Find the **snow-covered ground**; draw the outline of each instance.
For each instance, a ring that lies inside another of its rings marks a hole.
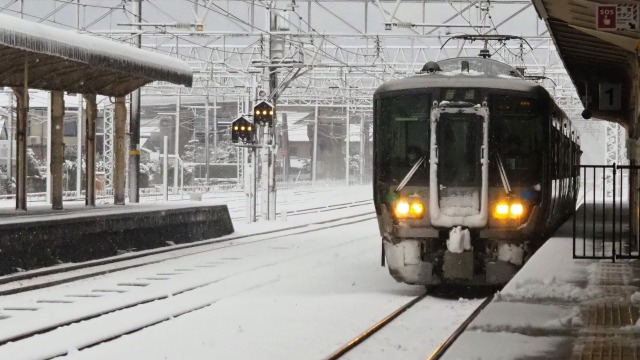
[[[73,318],[87,318],[110,309],[114,310],[135,303],[139,305],[80,322],[29,338],[0,346],[0,359],[36,359],[57,356],[68,359],[322,359],[423,291],[423,287],[396,283],[385,268],[380,267],[380,239],[371,204],[368,215],[343,220],[341,224],[308,226],[289,233],[245,237],[212,246],[207,251],[154,264],[22,294],[4,296],[0,301],[0,339]],[[423,359],[430,355],[476,307],[481,300],[451,300],[429,297],[396,320],[390,329],[369,339],[358,349],[347,355],[347,359]],[[236,234],[230,236],[246,235],[329,218],[344,218],[366,212],[366,207],[358,207],[289,217],[287,221],[248,223],[235,221]],[[290,209],[369,199],[372,195],[369,185],[316,193],[301,191],[291,196]],[[77,351],[101,339],[110,339],[105,343]],[[128,331],[134,331],[128,335],[111,339]]]

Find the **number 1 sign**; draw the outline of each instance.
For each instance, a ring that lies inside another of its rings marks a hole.
[[[599,110],[621,110],[621,83],[599,83]]]

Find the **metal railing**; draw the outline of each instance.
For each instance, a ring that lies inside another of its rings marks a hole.
[[[576,193],[574,199],[578,208],[573,218],[573,259],[611,259],[614,263],[616,259],[639,259],[637,228],[633,232],[630,220],[635,218],[630,203],[636,203],[632,199],[638,199],[637,190],[632,191],[635,180],[639,174],[640,166],[630,165],[574,165],[574,171],[579,171],[580,177],[575,177],[574,181],[580,181],[581,189],[580,194]],[[579,203],[579,198],[583,198],[583,204]]]

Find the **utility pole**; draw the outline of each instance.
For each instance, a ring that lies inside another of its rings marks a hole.
[[[178,190],[178,179],[179,173],[178,169],[179,161],[179,148],[180,126],[180,118],[181,96],[181,92],[178,88],[178,94],[176,106],[175,120],[174,147],[175,162],[174,169],[174,179],[173,183],[174,189],[174,193],[177,194]]]
[[[275,151],[276,147],[275,136],[275,130],[277,114],[277,99],[278,95],[276,91],[278,84],[276,64],[281,62],[284,56],[284,50],[285,42],[282,36],[274,36],[273,33],[279,30],[277,24],[277,15],[274,9],[268,9],[269,31],[268,41],[269,53],[269,66],[265,68],[265,73],[266,86],[264,87],[274,107],[273,122],[272,126],[267,126],[263,127],[264,133],[264,138],[262,152],[262,218],[267,220],[276,221],[276,192],[275,169]]]
[[[78,108],[77,112],[76,147],[77,151],[76,164],[76,198],[80,198],[82,189],[82,165],[83,161],[82,157],[83,135],[82,125],[85,119],[84,106],[84,99],[82,94],[77,94]]]
[[[130,135],[129,144],[129,168],[128,172],[129,188],[129,201],[135,203],[139,203],[139,185],[138,181],[140,172],[140,129],[141,99],[140,88],[131,93],[130,120],[129,131]],[[142,0],[133,0],[132,4],[135,20],[138,24],[142,23]],[[142,26],[137,25],[138,35],[134,37],[137,47],[141,48],[141,34]]]
[[[8,186],[11,187],[12,178],[13,154],[13,114],[14,110],[13,103],[13,92],[9,92],[8,96],[9,102],[9,108],[8,125],[7,129],[9,142],[7,169],[8,182]],[[6,192],[11,193],[8,188]]]
[[[205,129],[205,172],[206,186],[209,186],[209,182],[210,154],[209,138],[210,134],[209,123],[209,95],[207,92],[206,96],[205,111],[205,121],[204,125]]]

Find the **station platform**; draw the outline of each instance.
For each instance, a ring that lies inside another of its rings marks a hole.
[[[494,295],[493,299],[469,325],[456,341],[446,350],[441,359],[607,359],[640,359],[640,262],[635,260],[589,259],[574,259],[573,219],[569,219],[535,254],[502,290]],[[603,226],[593,227],[592,220],[584,221],[584,204],[576,213],[576,228],[595,229],[586,233],[599,237],[613,225],[605,220]],[[628,235],[628,225],[623,225],[618,228]],[[602,242],[594,241],[595,247],[601,246]],[[582,242],[581,237],[577,243],[578,248]],[[634,248],[629,254],[638,253]]]
[[[28,211],[16,210],[0,206],[0,275],[58,264],[91,260],[116,255],[120,253],[148,249],[218,237],[232,233],[234,230],[228,207],[224,204],[198,201],[161,202],[120,205],[105,204],[86,208],[83,203],[66,204],[63,210],[53,210],[50,205],[30,206]]]

